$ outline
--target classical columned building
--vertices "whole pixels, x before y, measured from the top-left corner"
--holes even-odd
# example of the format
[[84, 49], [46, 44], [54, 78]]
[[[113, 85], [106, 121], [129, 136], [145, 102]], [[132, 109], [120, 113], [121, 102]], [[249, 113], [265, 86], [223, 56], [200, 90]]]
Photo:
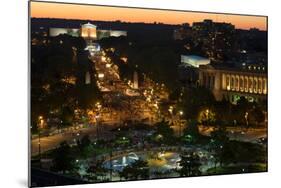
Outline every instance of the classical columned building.
[[127, 31], [119, 30], [110, 30], [112, 29], [106, 30], [102, 29], [98, 29], [96, 25], [89, 23], [87, 23], [80, 26], [82, 27], [79, 28], [56, 28], [50, 27], [49, 30], [49, 36], [51, 37], [55, 37], [60, 35], [65, 34], [75, 37], [77, 37], [81, 36], [82, 37], [86, 40], [92, 40], [94, 41], [99, 40], [103, 38], [114, 37], [127, 36]]
[[224, 98], [229, 100], [235, 103], [237, 99], [238, 99], [242, 96], [246, 97], [250, 101], [255, 101], [262, 100], [267, 98], [268, 87], [267, 82], [267, 76], [266, 72], [258, 71], [260, 72], [243, 69], [217, 68], [214, 68], [213, 66], [208, 65], [206, 66], [199, 66], [199, 82], [200, 86], [202, 86], [211, 90], [217, 100], [221, 100]]
[[222, 73], [222, 90], [234, 91], [245, 92], [243, 93], [263, 94], [267, 94], [267, 79], [265, 75], [249, 74], [244, 74], [246, 73], [240, 74], [233, 73], [229, 72], [225, 72], [227, 73]]
[[84, 24], [81, 27], [81, 37], [82, 37], [89, 40], [89, 39], [94, 40], [98, 39], [97, 38], [97, 30], [95, 25], [88, 23]]

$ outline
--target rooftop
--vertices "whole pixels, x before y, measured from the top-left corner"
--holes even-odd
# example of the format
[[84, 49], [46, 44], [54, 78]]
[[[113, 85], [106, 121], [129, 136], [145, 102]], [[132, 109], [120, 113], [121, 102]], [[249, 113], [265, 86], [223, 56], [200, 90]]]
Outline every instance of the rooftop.
[[82, 25], [82, 28], [96, 28], [97, 26], [92, 24], [88, 22], [88, 23]]
[[208, 58], [200, 57], [202, 56], [190, 55], [181, 55], [181, 61], [184, 66], [187, 65], [185, 66], [190, 66], [194, 67], [199, 68], [200, 65], [206, 65], [210, 64], [210, 60]]

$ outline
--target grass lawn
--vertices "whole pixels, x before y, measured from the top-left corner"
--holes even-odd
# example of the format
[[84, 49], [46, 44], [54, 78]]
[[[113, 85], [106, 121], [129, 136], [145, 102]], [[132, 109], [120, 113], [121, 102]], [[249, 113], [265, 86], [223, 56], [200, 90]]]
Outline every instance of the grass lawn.
[[229, 174], [246, 173], [262, 172], [266, 172], [267, 170], [267, 164], [263, 163], [259, 163], [259, 164], [246, 165], [232, 166], [225, 166], [221, 167], [213, 168], [208, 169], [207, 173], [208, 175], [223, 174]]

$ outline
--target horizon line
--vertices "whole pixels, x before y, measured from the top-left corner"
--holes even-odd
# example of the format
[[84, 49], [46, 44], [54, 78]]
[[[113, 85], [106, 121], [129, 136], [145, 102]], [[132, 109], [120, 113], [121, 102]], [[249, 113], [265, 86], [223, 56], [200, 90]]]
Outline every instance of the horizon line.
[[182, 26], [182, 25], [187, 23], [191, 28], [194, 23], [200, 23], [204, 21], [205, 20], [212, 20], [214, 24], [215, 23], [222, 23], [229, 24], [233, 25], [235, 30], [244, 30], [248, 31], [252, 29], [258, 29], [260, 31], [267, 32], [267, 30], [265, 30], [255, 27], [251, 27], [247, 29], [245, 28], [237, 28], [236, 25], [235, 25], [230, 22], [221, 22], [215, 21], [212, 19], [207, 19], [209, 18], [204, 19], [200, 22], [185, 22], [177, 24], [175, 24], [160, 22], [155, 21], [153, 22], [135, 22], [120, 20], [96, 20], [88, 19], [70, 18], [64, 18], [46, 17], [32, 17], [30, 16], [31, 19], [53, 19], [70, 20], [84, 21], [101, 22], [118, 22], [122, 23], [137, 24], [141, 24], [139, 23], [146, 24], [160, 24], [165, 25], [178, 26]]

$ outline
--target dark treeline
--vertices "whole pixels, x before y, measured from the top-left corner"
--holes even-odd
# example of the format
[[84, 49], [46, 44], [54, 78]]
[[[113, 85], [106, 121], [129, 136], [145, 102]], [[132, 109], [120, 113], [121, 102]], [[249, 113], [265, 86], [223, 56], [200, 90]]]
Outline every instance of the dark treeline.
[[[49, 117], [53, 116], [60, 119], [63, 124], [70, 125], [73, 119], [74, 110], [77, 108], [86, 109], [95, 103], [101, 97], [94, 77], [95, 72], [88, 57], [88, 53], [84, 49], [86, 44], [83, 38], [73, 37], [66, 35], [61, 35], [57, 37], [48, 39], [49, 41], [44, 45], [38, 45], [32, 46], [31, 53], [31, 107], [33, 127], [36, 127], [39, 116]], [[85, 76], [86, 72], [90, 72], [92, 80], [91, 84], [85, 84]]]
[[[128, 79], [132, 79], [133, 72], [136, 71], [140, 73], [144, 73], [148, 76], [153, 80], [159, 83], [163, 83], [172, 91], [178, 89], [178, 66], [180, 62], [180, 54], [182, 50], [182, 45], [178, 41], [168, 40], [161, 40], [157, 41], [146, 38], [142, 38], [142, 40], [136, 40], [132, 41], [125, 37], [114, 38], [114, 37], [101, 39], [100, 43], [103, 48], [115, 48], [114, 52], [109, 51], [107, 53], [118, 66], [119, 66], [121, 77]], [[124, 63], [119, 57], [128, 57], [128, 62]], [[140, 78], [144, 75], [140, 74]], [[161, 33], [159, 33], [159, 34], [161, 38]]]

